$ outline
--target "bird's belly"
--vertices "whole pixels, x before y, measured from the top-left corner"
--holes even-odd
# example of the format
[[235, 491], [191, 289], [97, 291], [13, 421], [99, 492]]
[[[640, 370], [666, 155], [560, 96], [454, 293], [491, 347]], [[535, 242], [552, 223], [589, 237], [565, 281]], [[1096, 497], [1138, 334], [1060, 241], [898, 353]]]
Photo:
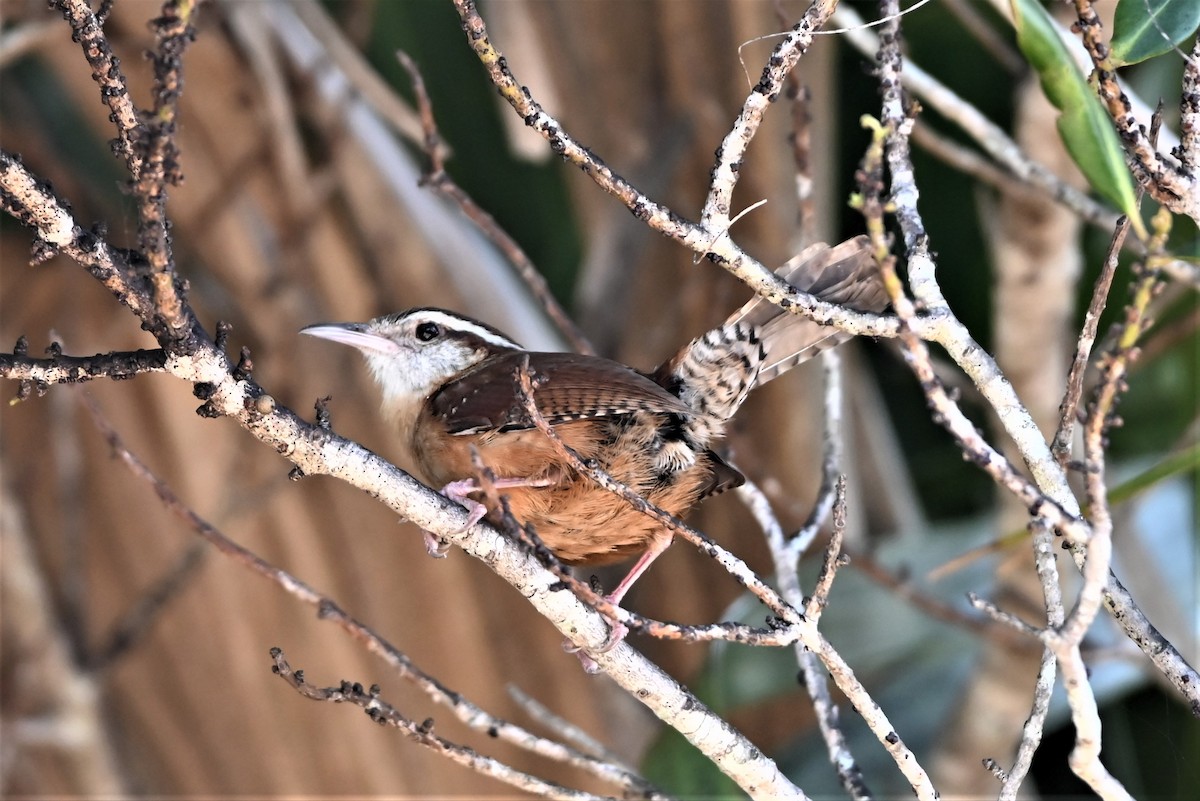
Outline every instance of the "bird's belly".
[[[518, 521], [532, 526], [540, 540], [563, 562], [569, 564], [603, 564], [621, 561], [646, 550], [654, 539], [670, 536], [669, 530], [654, 518], [584, 477], [574, 476], [567, 486], [512, 489], [499, 494], [507, 496], [511, 512]], [[650, 502], [672, 515], [682, 515], [691, 507], [700, 493], [702, 475], [691, 477], [689, 473], [703, 473], [694, 469], [673, 477], [671, 484], [651, 489], [643, 494]], [[489, 517], [498, 522], [499, 510], [493, 510]]]
[[[669, 532], [653, 518], [562, 464], [562, 459], [547, 438], [535, 429], [475, 437], [472, 442], [484, 464], [499, 478], [521, 478], [547, 481], [547, 486], [503, 489], [499, 494], [508, 498], [511, 511], [518, 522], [531, 525], [543, 543], [566, 564], [602, 564], [624, 560], [646, 549], [653, 539], [669, 536]], [[642, 443], [632, 443], [624, 430], [605, 430], [586, 420], [556, 425], [555, 430], [583, 459], [594, 459], [609, 475], [670, 515], [684, 515], [711, 482], [712, 466], [704, 454], [688, 468], [665, 476], [657, 476], [647, 467], [654, 460], [646, 455]], [[426, 477], [435, 487], [475, 475], [466, 447], [446, 449], [447, 438], [430, 438], [416, 447]], [[474, 496], [488, 506], [490, 522], [501, 525], [499, 507], [477, 492]]]

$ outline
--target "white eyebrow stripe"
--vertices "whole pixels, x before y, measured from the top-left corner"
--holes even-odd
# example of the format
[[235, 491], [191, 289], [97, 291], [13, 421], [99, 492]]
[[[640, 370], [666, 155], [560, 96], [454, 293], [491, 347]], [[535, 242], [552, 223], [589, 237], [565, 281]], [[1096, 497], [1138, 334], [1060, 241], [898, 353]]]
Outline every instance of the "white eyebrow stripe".
[[449, 330], [457, 330], [469, 333], [490, 344], [500, 347], [512, 349], [520, 349], [520, 345], [490, 329], [465, 318], [433, 310], [423, 310], [412, 315], [410, 319], [417, 323], [422, 322], [433, 322]]

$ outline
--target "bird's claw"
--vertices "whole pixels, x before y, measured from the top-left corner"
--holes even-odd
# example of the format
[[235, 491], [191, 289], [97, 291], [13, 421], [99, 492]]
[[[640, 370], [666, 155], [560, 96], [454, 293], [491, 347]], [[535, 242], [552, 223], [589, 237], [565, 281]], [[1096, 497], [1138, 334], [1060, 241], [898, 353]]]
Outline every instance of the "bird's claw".
[[627, 637], [629, 630], [626, 626], [615, 620], [609, 620], [609, 634], [605, 641], [596, 651], [599, 653], [608, 653], [623, 641]]
[[463, 506], [468, 512], [468, 518], [466, 522], [458, 531], [465, 531], [480, 521], [487, 513], [487, 507], [483, 504], [470, 497], [470, 493], [479, 490], [479, 484], [474, 479], [465, 479], [447, 483], [440, 491], [443, 496]]
[[591, 654], [605, 654], [611, 651], [627, 637], [630, 629], [615, 619], [604, 616], [609, 628], [609, 632], [604, 642], [598, 647], [585, 651], [583, 646], [577, 645], [569, 640], [563, 641], [563, 651], [576, 654], [585, 672], [590, 675], [600, 672], [600, 667]]
[[445, 558], [450, 548], [450, 542], [438, 535], [428, 531], [422, 531], [425, 548], [429, 556], [436, 558]]

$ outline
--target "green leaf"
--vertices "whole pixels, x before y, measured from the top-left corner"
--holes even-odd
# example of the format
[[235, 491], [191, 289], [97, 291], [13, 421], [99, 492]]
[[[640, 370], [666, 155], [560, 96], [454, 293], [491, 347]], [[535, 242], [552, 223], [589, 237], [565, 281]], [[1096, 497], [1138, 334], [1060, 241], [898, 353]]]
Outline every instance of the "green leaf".
[[1200, 25], [1200, 3], [1195, 0], [1119, 0], [1115, 13], [1111, 46], [1111, 55], [1114, 67], [1137, 63], [1170, 51], [1190, 37]]
[[1093, 188], [1129, 217], [1131, 224], [1140, 237], [1145, 238], [1146, 229], [1138, 213], [1133, 182], [1125, 162], [1120, 142], [1104, 108], [1078, 69], [1071, 55], [1058, 35], [1052, 19], [1036, 0], [1011, 0], [1019, 47], [1039, 76], [1042, 87], [1048, 98], [1062, 113], [1058, 121], [1058, 129], [1071, 156]]

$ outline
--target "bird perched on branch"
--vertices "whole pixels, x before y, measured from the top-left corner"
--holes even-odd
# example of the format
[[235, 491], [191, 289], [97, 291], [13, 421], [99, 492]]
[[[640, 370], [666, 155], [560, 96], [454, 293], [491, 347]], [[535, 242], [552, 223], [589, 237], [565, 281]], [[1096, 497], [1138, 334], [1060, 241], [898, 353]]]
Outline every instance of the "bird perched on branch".
[[[565, 445], [660, 509], [678, 517], [704, 498], [740, 485], [745, 478], [712, 448], [750, 391], [851, 335], [789, 313], [756, 296], [719, 326], [691, 342], [649, 374], [609, 359], [568, 353], [531, 352], [485, 323], [441, 309], [416, 308], [360, 323], [310, 325], [301, 332], [349, 345], [361, 351], [383, 394], [382, 409], [389, 434], [400, 438], [425, 481], [468, 508], [472, 523], [486, 516], [498, 521], [499, 508], [490, 507], [476, 478], [471, 446], [494, 475], [494, 487], [508, 499], [514, 518], [533, 527], [544, 544], [565, 564], [604, 564], [639, 556], [632, 569], [607, 598], [615, 604], [673, 539], [669, 528], [579, 473], [537, 427], [525, 409], [515, 376], [523, 364], [537, 381], [533, 403]], [[776, 272], [798, 289], [860, 311], [880, 312], [888, 301], [864, 236], [835, 246], [812, 245]]]

